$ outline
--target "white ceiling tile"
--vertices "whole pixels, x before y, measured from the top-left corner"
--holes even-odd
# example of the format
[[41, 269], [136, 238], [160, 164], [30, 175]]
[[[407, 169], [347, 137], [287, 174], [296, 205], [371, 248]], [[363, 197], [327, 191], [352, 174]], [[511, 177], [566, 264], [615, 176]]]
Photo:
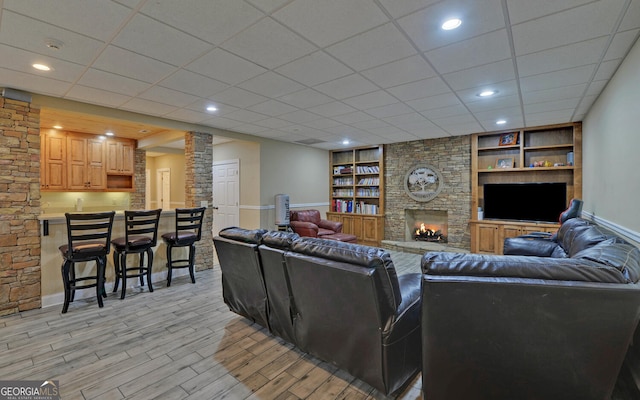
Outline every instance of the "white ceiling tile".
[[624, 30], [635, 29], [640, 27], [640, 2], [636, 0], [633, 0], [630, 4], [624, 16], [619, 28], [620, 31]]
[[430, 119], [432, 122], [440, 126], [443, 126], [448, 131], [447, 127], [451, 126], [467, 124], [471, 124], [477, 122], [476, 118], [470, 113], [466, 113], [466, 114], [447, 117], [431, 118]]
[[526, 113], [538, 113], [561, 110], [569, 109], [574, 110], [578, 104], [581, 98], [574, 98], [551, 101], [548, 101], [530, 104], [525, 104], [524, 107]]
[[399, 102], [397, 99], [386, 92], [382, 90], [377, 90], [379, 91], [369, 93], [354, 97], [343, 100], [343, 102], [357, 109], [364, 110], [372, 108], [379, 107]]
[[262, 114], [247, 110], [237, 110], [224, 115], [225, 118], [236, 120], [245, 123], [250, 123], [262, 120], [268, 118], [268, 116]]
[[476, 88], [486, 86], [495, 83], [514, 79], [515, 75], [513, 62], [510, 58], [499, 62], [471, 68], [460, 71], [447, 74], [443, 76], [444, 80], [455, 90], [471, 88]]
[[579, 84], [588, 82], [592, 75], [597, 64], [592, 64], [579, 67], [557, 71], [531, 76], [521, 78], [520, 83], [521, 89], [525, 92], [554, 88], [560, 86], [565, 86]]
[[130, 51], [113, 46], [108, 46], [99, 56], [93, 65], [94, 68], [146, 82], [151, 83], [157, 82], [174, 71], [176, 71], [176, 67]]
[[[73, 82], [81, 76], [84, 70], [82, 66], [78, 64], [64, 61], [59, 59], [54, 59], [32, 52], [23, 50], [2, 44], [0, 44], [0, 54], [2, 54], [2, 67], [13, 70], [18, 71], [48, 79], [58, 80], [68, 82]], [[37, 70], [31, 66], [35, 63], [41, 63], [49, 65], [52, 69], [46, 72]]]
[[0, 68], [0, 82], [3, 87], [10, 87], [14, 89], [29, 91], [36, 93], [40, 93], [55, 96], [61, 96], [68, 90], [70, 85], [69, 83], [24, 73], [19, 71], [15, 71], [3, 68]]
[[422, 128], [411, 131], [411, 133], [419, 139], [431, 139], [447, 137], [451, 136], [445, 131], [435, 125], [431, 126], [433, 127], [426, 126]]
[[512, 129], [518, 129], [524, 126], [524, 122], [521, 116], [517, 117], [506, 119], [506, 123], [500, 125], [496, 124], [496, 119], [482, 120], [481, 118], [480, 123], [483, 127], [485, 131], [507, 130]]
[[265, 18], [225, 42], [221, 47], [239, 56], [247, 59], [265, 68], [272, 69], [308, 54], [317, 48], [270, 18]]
[[585, 95], [586, 96], [593, 96], [597, 95], [602, 92], [607, 84], [608, 84], [609, 80], [600, 80], [598, 81], [593, 81], [589, 86]]
[[629, 50], [637, 40], [640, 30], [632, 30], [616, 34], [605, 55], [604, 60], [609, 60], [621, 58], [624, 58]]
[[456, 125], [450, 125], [445, 128], [446, 132], [453, 136], [466, 135], [479, 132], [483, 132], [484, 129], [479, 123], [475, 122], [476, 123], [471, 123]]
[[108, 91], [80, 85], [74, 85], [66, 94], [65, 98], [93, 104], [96, 104], [104, 106], [118, 108], [132, 97]]
[[525, 105], [529, 104], [574, 98], [578, 98], [582, 96], [587, 86], [586, 84], [580, 84], [578, 85], [574, 85], [542, 90], [541, 91], [529, 92], [523, 94], [523, 102]]
[[485, 64], [495, 63], [510, 58], [511, 54], [506, 30], [499, 30], [442, 47], [425, 53], [426, 57], [432, 64], [436, 70], [443, 74], [461, 70]]
[[142, 15], [138, 13], [120, 32], [112, 42], [118, 46], [176, 66], [181, 66], [186, 64], [213, 47], [210, 44], [187, 34], [169, 26]]
[[203, 112], [199, 112], [188, 109], [183, 108], [172, 112], [167, 114], [166, 117], [169, 118], [187, 122], [192, 123], [200, 123], [206, 120], [211, 118], [211, 115]]
[[568, 121], [572, 114], [572, 110], [558, 110], [554, 111], [532, 114], [527, 114], [526, 119], [526, 125], [527, 127], [543, 125], [556, 123], [556, 121]]
[[369, 120], [374, 118], [374, 117], [361, 111], [357, 111], [350, 113], [341, 115], [333, 117], [333, 119], [345, 124], [352, 124], [358, 122]]
[[176, 107], [160, 103], [139, 98], [132, 98], [132, 99], [123, 104], [120, 108], [127, 110], [139, 113], [151, 115], [163, 116], [178, 109]]
[[426, 122], [425, 117], [420, 114], [416, 112], [411, 112], [411, 113], [395, 116], [383, 118], [384, 121], [392, 125], [402, 128], [402, 126], [411, 125], [417, 123], [422, 123]]
[[[458, 96], [465, 104], [478, 101], [489, 101], [487, 100], [508, 96], [518, 95], [518, 87], [515, 80], [500, 82], [477, 88], [458, 90], [456, 92]], [[488, 97], [480, 97], [479, 93], [485, 90], [492, 90], [497, 93]]]
[[[422, 10], [409, 15], [398, 20], [399, 24], [422, 51], [427, 51], [461, 41], [499, 29], [504, 28], [505, 24], [500, 0], [467, 1], [461, 0], [442, 1]], [[442, 23], [454, 16], [463, 20], [462, 24], [458, 29], [447, 31], [441, 29]]]
[[214, 117], [201, 122], [204, 124], [214, 127], [222, 129], [232, 129], [237, 126], [243, 125], [243, 122], [238, 121], [222, 117]]
[[292, 2], [273, 14], [274, 18], [282, 22], [320, 47], [324, 47], [387, 22], [388, 18], [384, 14], [371, 0], [351, 0], [347, 2], [340, 0], [298, 0]]
[[473, 102], [468, 102], [465, 104], [470, 111], [475, 113], [478, 112], [494, 110], [507, 108], [516, 105], [520, 105], [520, 100], [519, 95], [516, 94], [508, 96], [498, 96], [490, 98], [483, 98]]
[[297, 110], [297, 108], [287, 104], [274, 100], [267, 100], [267, 101], [251, 106], [247, 108], [248, 110], [271, 116], [276, 116]]
[[276, 129], [282, 128], [288, 126], [292, 124], [290, 121], [286, 121], [278, 118], [269, 118], [267, 119], [266, 119], [255, 122], [256, 125], [262, 126], [267, 128]]
[[[104, 44], [100, 41], [48, 24], [5, 10], [2, 13], [0, 21], [0, 43], [37, 53], [46, 56], [80, 64], [87, 64], [96, 56]], [[45, 39], [54, 38], [64, 44], [58, 51], [47, 48]]]
[[233, 129], [238, 132], [242, 133], [251, 134], [256, 134], [265, 131], [269, 130], [269, 128], [267, 128], [252, 124], [244, 124], [236, 126]]
[[[110, 1], [89, 1], [57, 0], [52, 2], [44, 1], [4, 0], [3, 7], [24, 15], [29, 15], [36, 19], [64, 29], [104, 41], [114, 34], [117, 28], [127, 17], [131, 13], [131, 9]], [[61, 37], [49, 36], [61, 40]], [[28, 28], [32, 28], [31, 24]]]
[[268, 72], [248, 80], [238, 85], [239, 87], [267, 97], [275, 98], [304, 89], [304, 86], [273, 72]]
[[78, 82], [78, 83], [82, 85], [105, 90], [130, 96], [134, 96], [147, 89], [150, 85], [147, 83], [94, 69], [89, 69]]
[[298, 124], [309, 122], [321, 118], [321, 116], [315, 114], [307, 111], [302, 110], [299, 110], [279, 116], [279, 118], [293, 123]]
[[397, 18], [422, 9], [432, 4], [439, 2], [441, 0], [405, 0], [401, 1], [393, 0], [380, 0], [381, 5], [395, 18]]
[[432, 109], [435, 109], [448, 106], [462, 105], [458, 98], [452, 93], [444, 93], [442, 94], [436, 95], [417, 99], [405, 102], [407, 105], [420, 112]]
[[517, 57], [517, 64], [520, 77], [524, 77], [559, 70], [597, 63], [602, 55], [608, 38], [604, 37], [590, 40], [522, 56]]
[[190, 0], [188, 5], [172, 0], [157, 0], [146, 3], [141, 12], [191, 35], [201, 38], [209, 43], [220, 44], [260, 19], [264, 14], [243, 1], [233, 0], [217, 0], [213, 3], [209, 0]]
[[323, 51], [318, 51], [311, 54], [291, 62], [276, 69], [276, 72], [280, 73], [296, 81], [308, 86], [312, 86], [345, 76], [351, 74], [352, 70]]
[[454, 116], [467, 114], [469, 111], [466, 107], [460, 104], [455, 105], [450, 105], [450, 106], [434, 108], [421, 111], [420, 113], [429, 119], [434, 118]]
[[478, 111], [473, 114], [478, 120], [483, 121], [489, 120], [494, 123], [499, 119], [513, 120], [515, 118], [522, 118], [522, 108], [518, 105], [512, 105], [514, 106], [500, 108], [486, 111]]
[[265, 13], [269, 14], [275, 11], [286, 4], [290, 2], [290, 0], [245, 0], [261, 10]]
[[172, 89], [186, 92], [201, 97], [209, 97], [229, 87], [227, 84], [189, 71], [182, 69], [175, 73], [160, 82], [159, 85]]
[[432, 77], [436, 75], [435, 71], [431, 67], [420, 55], [415, 55], [410, 57], [383, 65], [362, 72], [362, 75], [368, 78], [382, 88], [386, 88], [424, 79]]
[[326, 51], [333, 55], [337, 58], [357, 71], [359, 71], [397, 60], [416, 54], [416, 50], [398, 30], [391, 22], [326, 48]]
[[441, 78], [437, 77], [433, 77], [419, 81], [390, 88], [387, 89], [387, 91], [402, 101], [407, 101], [450, 92], [449, 88]]
[[307, 88], [299, 91], [282, 96], [278, 98], [281, 101], [296, 107], [301, 108], [307, 108], [327, 103], [334, 101], [331, 97], [327, 96], [316, 91], [312, 89]]
[[303, 125], [311, 128], [323, 130], [323, 129], [335, 127], [344, 125], [332, 119], [326, 118], [322, 118], [320, 119], [304, 123], [303, 124]]
[[[225, 104], [215, 101], [207, 99], [203, 99], [193, 103], [186, 107], [187, 108], [194, 111], [201, 112], [205, 111], [211, 116], [222, 116], [229, 113], [240, 109], [240, 108]], [[218, 109], [213, 112], [206, 111], [206, 109], [210, 106], [214, 106]]]
[[615, 59], [607, 61], [601, 63], [593, 79], [598, 80], [610, 79], [616, 71], [623, 59]]
[[343, 114], [350, 113], [357, 110], [341, 102], [335, 101], [333, 102], [327, 103], [309, 108], [308, 110], [316, 114], [321, 115], [325, 117], [334, 117]]
[[380, 119], [374, 119], [376, 120], [371, 120], [355, 123], [351, 125], [355, 127], [369, 132], [373, 129], [385, 128], [386, 129], [392, 129], [393, 127], [392, 125]]
[[165, 104], [180, 107], [184, 107], [197, 101], [199, 98], [195, 96], [182, 92], [158, 86], [155, 86], [148, 89], [139, 95], [139, 97], [148, 100], [154, 101]]
[[[598, 97], [598, 95], [593, 95], [591, 96], [587, 96], [583, 97], [580, 103], [574, 112], [574, 117], [577, 117], [577, 116], [586, 114], [589, 110], [595, 101]], [[579, 121], [583, 119], [581, 118], [578, 119], [574, 118], [574, 120]]]
[[377, 90], [379, 88], [358, 74], [353, 74], [335, 80], [318, 85], [313, 88], [336, 99], [342, 99], [359, 95]]
[[597, 1], [585, 5], [513, 26], [512, 31], [516, 56], [527, 54], [607, 35], [611, 33], [611, 27], [615, 24], [620, 12], [620, 7], [616, 7], [611, 1]]
[[203, 56], [186, 66], [186, 69], [217, 80], [233, 85], [254, 77], [260, 75], [268, 70], [219, 48], [217, 48]]
[[210, 97], [211, 100], [230, 105], [231, 106], [243, 108], [251, 106], [268, 100], [268, 98], [236, 87], [230, 87], [230, 88], [217, 93]]
[[369, 109], [365, 112], [377, 118], [384, 118], [391, 117], [408, 113], [415, 111], [403, 103], [398, 103], [383, 106]]
[[508, 6], [510, 20], [512, 24], [517, 24], [529, 20], [537, 18], [579, 6], [593, 1], [591, 0], [564, 0], [560, 1], [554, 0], [539, 0], [533, 1], [511, 0], [507, 0], [507, 8]]
[[415, 135], [401, 130], [396, 128], [393, 128], [389, 130], [383, 129], [373, 129], [372, 133], [377, 135], [382, 138], [382, 143], [390, 143], [399, 142], [414, 141], [418, 139]]

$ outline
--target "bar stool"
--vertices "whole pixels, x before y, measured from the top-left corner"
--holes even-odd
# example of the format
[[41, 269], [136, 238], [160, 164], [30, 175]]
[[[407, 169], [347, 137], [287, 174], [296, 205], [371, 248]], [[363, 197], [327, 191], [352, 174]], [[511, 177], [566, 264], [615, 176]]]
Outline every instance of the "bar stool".
[[[167, 279], [167, 286], [171, 285], [172, 269], [177, 268], [189, 268], [189, 271], [192, 283], [195, 283], [194, 265], [195, 253], [195, 243], [201, 239], [201, 231], [204, 214], [206, 207], [198, 208], [179, 208], [175, 210], [175, 231], [166, 233], [162, 235], [163, 240], [167, 246], [167, 266], [168, 270]], [[172, 249], [175, 247], [188, 247], [189, 247], [188, 259], [178, 259], [174, 260], [172, 257]]]
[[[125, 236], [115, 239], [111, 241], [114, 247], [113, 260], [115, 272], [115, 281], [113, 292], [117, 292], [120, 280], [122, 279], [121, 299], [125, 299], [126, 289], [126, 279], [139, 277], [140, 285], [144, 287], [144, 276], [146, 273], [149, 292], [153, 292], [151, 276], [152, 272], [153, 256], [153, 247], [155, 247], [157, 242], [157, 234], [160, 216], [162, 209], [155, 210], [131, 211], [125, 211]], [[137, 267], [127, 267], [127, 254], [138, 254], [139, 262]], [[147, 259], [146, 267], [144, 266], [145, 254]]]
[[[99, 307], [103, 307], [102, 296], [107, 297], [104, 286], [107, 257], [110, 250], [110, 241], [115, 211], [99, 213], [65, 213], [67, 225], [67, 231], [68, 243], [59, 247], [63, 260], [61, 268], [65, 295], [62, 313], [66, 313], [70, 302], [74, 300], [76, 290], [81, 289], [96, 287], [96, 294]], [[96, 261], [96, 275], [76, 277], [75, 264], [79, 262], [89, 262]], [[86, 281], [94, 281], [91, 283], [82, 283]]]

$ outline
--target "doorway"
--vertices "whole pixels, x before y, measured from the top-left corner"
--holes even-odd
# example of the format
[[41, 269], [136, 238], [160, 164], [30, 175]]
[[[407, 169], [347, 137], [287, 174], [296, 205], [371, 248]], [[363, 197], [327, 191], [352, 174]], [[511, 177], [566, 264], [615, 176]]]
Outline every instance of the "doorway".
[[170, 170], [169, 168], [163, 168], [156, 171], [157, 177], [157, 200], [158, 208], [162, 208], [164, 210], [171, 210], [170, 195], [171, 191]]
[[239, 226], [239, 159], [220, 161], [213, 163], [213, 218], [212, 231], [213, 237], [217, 235], [222, 228], [233, 226]]

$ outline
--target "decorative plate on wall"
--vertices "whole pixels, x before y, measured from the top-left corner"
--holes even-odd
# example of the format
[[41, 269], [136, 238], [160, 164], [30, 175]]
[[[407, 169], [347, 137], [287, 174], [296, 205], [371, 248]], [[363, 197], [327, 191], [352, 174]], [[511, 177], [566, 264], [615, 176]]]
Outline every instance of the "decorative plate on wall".
[[421, 202], [428, 202], [435, 198], [441, 191], [443, 187], [444, 181], [443, 177], [439, 170], [428, 164], [418, 164], [411, 167], [405, 176], [404, 184], [407, 195], [414, 200]]

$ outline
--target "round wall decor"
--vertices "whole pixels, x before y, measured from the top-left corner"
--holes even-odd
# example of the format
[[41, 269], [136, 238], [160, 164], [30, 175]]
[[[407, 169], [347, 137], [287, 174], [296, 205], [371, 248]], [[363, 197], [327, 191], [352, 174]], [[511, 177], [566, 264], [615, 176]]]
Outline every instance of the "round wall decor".
[[405, 191], [411, 199], [421, 202], [426, 202], [435, 198], [441, 191], [443, 187], [444, 181], [443, 177], [439, 170], [428, 164], [418, 164], [410, 168], [406, 175], [404, 181]]

